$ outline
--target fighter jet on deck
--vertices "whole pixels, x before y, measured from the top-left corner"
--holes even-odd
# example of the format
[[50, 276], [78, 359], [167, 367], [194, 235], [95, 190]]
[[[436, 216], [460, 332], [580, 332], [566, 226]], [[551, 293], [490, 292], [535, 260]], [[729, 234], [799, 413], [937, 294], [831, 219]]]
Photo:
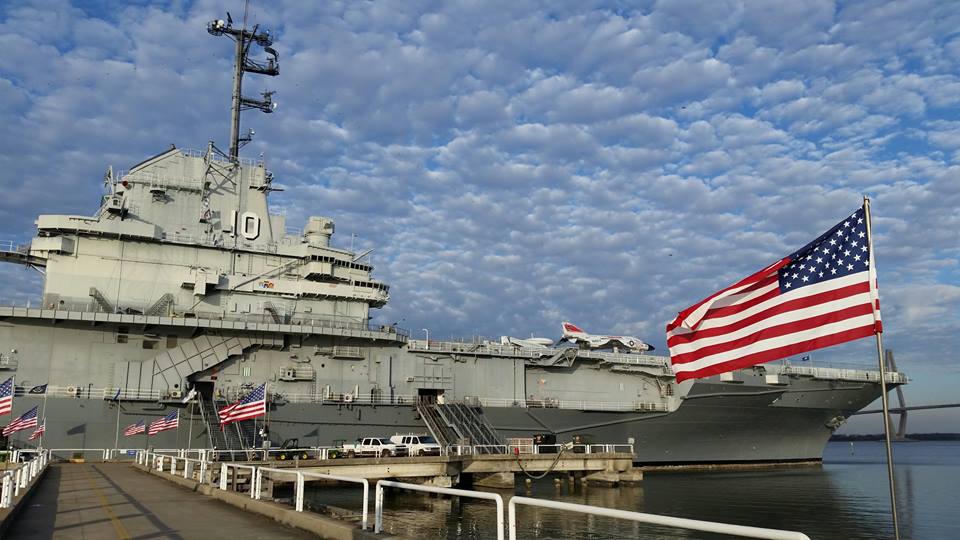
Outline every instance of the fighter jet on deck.
[[635, 337], [628, 336], [600, 335], [589, 334], [572, 323], [564, 321], [562, 324], [562, 335], [561, 342], [566, 341], [578, 344], [581, 348], [590, 349], [625, 349], [635, 352], [642, 352], [654, 350], [654, 347]]

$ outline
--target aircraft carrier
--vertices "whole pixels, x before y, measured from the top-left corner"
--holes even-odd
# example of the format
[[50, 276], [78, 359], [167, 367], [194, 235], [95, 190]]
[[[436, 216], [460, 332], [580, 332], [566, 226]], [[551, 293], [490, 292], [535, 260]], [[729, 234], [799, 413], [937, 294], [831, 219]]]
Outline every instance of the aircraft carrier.
[[[8, 246], [0, 255], [4, 261], [30, 266], [44, 273], [42, 297], [27, 305], [0, 306], [0, 380], [15, 376], [16, 394], [12, 418], [38, 404], [47, 426], [42, 445], [48, 448], [212, 447], [236, 450], [254, 445], [252, 420], [220, 430], [214, 411], [266, 381], [273, 441], [297, 437], [301, 446], [328, 445], [362, 436], [429, 430], [444, 443], [498, 444], [507, 438], [551, 433], [561, 442], [634, 443], [637, 462], [648, 464], [703, 464], [817, 461], [830, 434], [850, 415], [880, 396], [879, 372], [776, 363], [677, 385], [667, 357], [484, 341], [458, 342], [415, 340], [397, 326], [369, 324], [371, 311], [387, 303], [390, 287], [374, 278], [364, 255], [331, 246], [334, 222], [324, 216], [309, 217], [302, 229], [289, 229], [283, 214], [271, 213], [267, 202], [275, 180], [263, 161], [240, 157], [240, 147], [251, 138], [240, 133], [240, 111], [245, 109], [274, 110], [270, 92], [254, 99], [242, 95], [243, 74], [278, 75], [279, 60], [268, 32], [212, 21], [207, 32], [235, 40], [230, 147], [225, 152], [212, 143], [199, 151], [171, 147], [123, 171], [106, 171], [107, 192], [92, 215], [39, 215], [35, 239], [26, 246]], [[122, 436], [125, 425], [161, 418], [175, 408], [181, 410], [180, 429], [155, 435]], [[10, 437], [13, 447], [33, 446], [23, 431]], [[904, 375], [887, 373], [890, 385], [906, 383]], [[265, 52], [264, 60], [251, 57], [253, 44]], [[48, 383], [45, 394], [31, 394], [29, 389]]]

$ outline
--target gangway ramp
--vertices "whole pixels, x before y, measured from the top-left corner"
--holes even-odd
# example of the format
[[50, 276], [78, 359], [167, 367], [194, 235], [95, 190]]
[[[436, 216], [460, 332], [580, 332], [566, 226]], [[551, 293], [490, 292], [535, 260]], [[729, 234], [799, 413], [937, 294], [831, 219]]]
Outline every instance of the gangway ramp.
[[265, 517], [244, 511], [217, 500], [192, 493], [166, 481], [138, 470], [127, 463], [51, 463], [45, 476], [36, 487], [30, 503], [14, 521], [7, 537], [39, 539], [47, 538], [66, 539], [88, 538], [105, 539], [118, 538], [223, 539], [316, 538], [309, 533], [285, 526]]

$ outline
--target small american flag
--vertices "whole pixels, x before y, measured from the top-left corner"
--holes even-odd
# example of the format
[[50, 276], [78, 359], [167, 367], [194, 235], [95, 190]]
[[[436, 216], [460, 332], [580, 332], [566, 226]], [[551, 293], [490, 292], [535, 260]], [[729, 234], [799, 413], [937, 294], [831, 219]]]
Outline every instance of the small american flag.
[[179, 424], [179, 410], [175, 410], [175, 411], [160, 419], [154, 421], [149, 424], [148, 435], [154, 435], [160, 432], [177, 428]]
[[6, 436], [12, 433], [28, 429], [37, 427], [38, 419], [37, 421], [38, 406], [34, 407], [11, 422], [3, 429], [2, 434]]
[[124, 430], [124, 436], [132, 436], [138, 434], [144, 433], [146, 430], [145, 422], [142, 419], [136, 423], [126, 427]]
[[45, 432], [45, 422], [39, 426], [30, 436], [27, 440], [34, 440], [42, 436]]
[[677, 381], [710, 376], [873, 335], [882, 331], [875, 271], [867, 229], [867, 204], [850, 216], [801, 249], [760, 271], [684, 310], [667, 327], [667, 341]]
[[253, 390], [242, 399], [236, 403], [224, 408], [219, 414], [221, 425], [262, 416], [266, 414], [265, 392], [265, 382]]
[[14, 380], [12, 376], [0, 385], [0, 415], [10, 414], [12, 412], [13, 390], [14, 390], [13, 386]]

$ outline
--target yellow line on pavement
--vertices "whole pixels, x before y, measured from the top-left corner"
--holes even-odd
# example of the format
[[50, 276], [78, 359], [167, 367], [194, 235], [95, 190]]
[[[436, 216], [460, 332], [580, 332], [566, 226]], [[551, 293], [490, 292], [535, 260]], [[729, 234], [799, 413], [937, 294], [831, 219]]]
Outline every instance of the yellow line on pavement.
[[91, 489], [97, 496], [100, 501], [101, 507], [113, 525], [118, 538], [121, 540], [131, 540], [131, 536], [122, 523], [118, 518], [111, 508], [107, 499], [103, 493], [96, 485], [88, 470], [88, 465], [81, 465], [83, 473]]

